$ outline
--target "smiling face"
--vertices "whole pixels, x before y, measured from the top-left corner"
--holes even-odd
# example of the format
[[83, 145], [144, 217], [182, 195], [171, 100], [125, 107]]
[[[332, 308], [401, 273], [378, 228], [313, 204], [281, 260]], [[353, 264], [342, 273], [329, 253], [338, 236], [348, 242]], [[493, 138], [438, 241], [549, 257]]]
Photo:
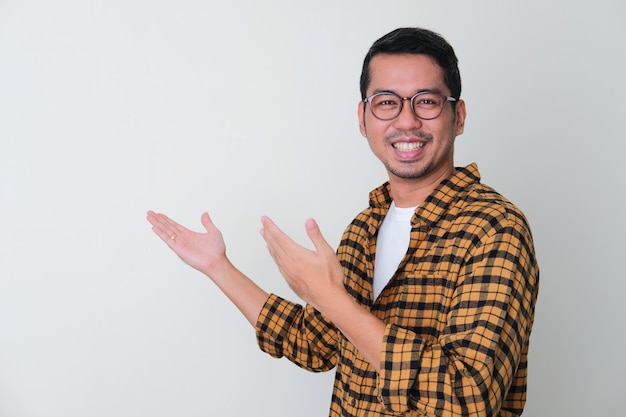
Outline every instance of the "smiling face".
[[[388, 173], [391, 184], [406, 182], [416, 184], [437, 184], [454, 171], [453, 153], [455, 137], [463, 132], [466, 111], [464, 102], [459, 99], [455, 109], [451, 102], [446, 102], [440, 116], [432, 120], [423, 120], [416, 117], [411, 110], [409, 101], [405, 100], [401, 113], [394, 119], [385, 121], [377, 119], [365, 103], [361, 102], [358, 109], [360, 132], [366, 137], [373, 152], [384, 165]], [[393, 92], [402, 97], [411, 97], [421, 91], [434, 91], [448, 97], [451, 93], [445, 83], [442, 68], [428, 55], [404, 54], [380, 54], [373, 57], [370, 63], [370, 82], [366, 93], [368, 97], [378, 92], [385, 91]]]

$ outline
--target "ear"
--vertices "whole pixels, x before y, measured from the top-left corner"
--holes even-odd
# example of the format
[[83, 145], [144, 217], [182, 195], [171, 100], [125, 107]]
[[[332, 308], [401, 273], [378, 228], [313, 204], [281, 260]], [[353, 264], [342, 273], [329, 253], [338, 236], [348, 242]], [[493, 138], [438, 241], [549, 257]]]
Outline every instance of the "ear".
[[357, 108], [357, 112], [359, 123], [359, 128], [361, 133], [363, 137], [367, 137], [366, 133], [365, 118], [365, 103], [362, 101], [360, 101]]
[[456, 107], [456, 136], [460, 135], [464, 132], [464, 128], [466, 116], [466, 106], [464, 100], [458, 100]]

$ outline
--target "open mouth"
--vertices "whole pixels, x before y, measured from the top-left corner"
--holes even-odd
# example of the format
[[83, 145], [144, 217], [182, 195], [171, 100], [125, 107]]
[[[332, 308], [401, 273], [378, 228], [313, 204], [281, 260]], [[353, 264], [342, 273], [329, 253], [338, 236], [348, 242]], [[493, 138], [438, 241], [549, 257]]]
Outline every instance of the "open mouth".
[[397, 142], [392, 145], [394, 149], [395, 149], [402, 152], [409, 152], [414, 151], [423, 147], [425, 143], [421, 142]]

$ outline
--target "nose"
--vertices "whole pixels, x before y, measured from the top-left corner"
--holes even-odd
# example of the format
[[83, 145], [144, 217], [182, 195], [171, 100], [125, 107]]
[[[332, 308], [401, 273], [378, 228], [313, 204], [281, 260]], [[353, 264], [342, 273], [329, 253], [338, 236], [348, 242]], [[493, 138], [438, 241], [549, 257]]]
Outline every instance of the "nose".
[[411, 104], [411, 98], [403, 98], [403, 105], [399, 115], [398, 115], [394, 121], [394, 126], [399, 129], [407, 129], [418, 128], [422, 126], [422, 120], [416, 116], [412, 109]]

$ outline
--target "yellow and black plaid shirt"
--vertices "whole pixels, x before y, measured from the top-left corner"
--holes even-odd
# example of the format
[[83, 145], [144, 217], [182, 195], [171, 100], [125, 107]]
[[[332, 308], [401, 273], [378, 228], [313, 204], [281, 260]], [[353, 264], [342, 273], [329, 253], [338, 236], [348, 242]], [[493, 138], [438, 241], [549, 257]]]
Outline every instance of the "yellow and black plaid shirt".
[[310, 306], [303, 307], [273, 295], [269, 297], [258, 319], [257, 337], [260, 348], [274, 357], [286, 357], [301, 367], [313, 371], [325, 371], [337, 367], [330, 412], [330, 416], [493, 416], [508, 417], [521, 415], [526, 399], [527, 353], [539, 283], [539, 273], [528, 223], [521, 211], [494, 190], [480, 183], [480, 176], [476, 164], [458, 169], [455, 174], [441, 183], [413, 215], [409, 249], [395, 274], [377, 299], [372, 300], [372, 283], [377, 232], [392, 200], [388, 183], [370, 192], [370, 206], [358, 215], [345, 231], [337, 253], [345, 272], [345, 288], [357, 301], [386, 323], [381, 358], [381, 372], [377, 373], [349, 341], [323, 316]]

